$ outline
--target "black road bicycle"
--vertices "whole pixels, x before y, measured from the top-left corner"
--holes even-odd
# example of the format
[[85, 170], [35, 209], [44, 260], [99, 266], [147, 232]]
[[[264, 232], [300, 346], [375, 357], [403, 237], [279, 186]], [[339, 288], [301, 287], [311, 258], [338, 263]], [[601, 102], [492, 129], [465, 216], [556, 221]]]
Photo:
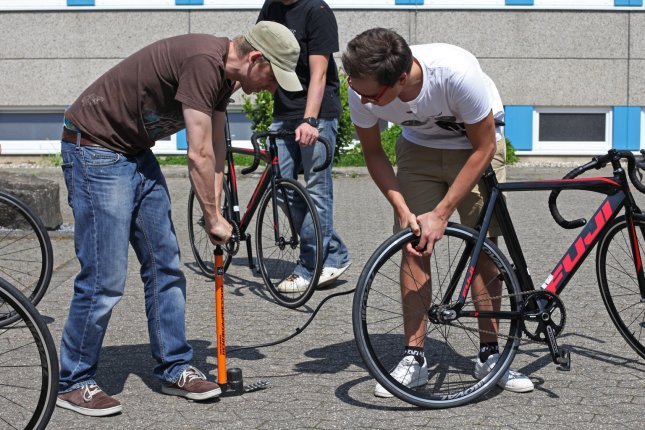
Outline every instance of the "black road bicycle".
[[[23, 429], [44, 429], [49, 421], [53, 411], [58, 390], [58, 380], [59, 370], [56, 349], [51, 335], [41, 316], [31, 302], [17, 289], [0, 277], [0, 300], [3, 304], [0, 310], [0, 317], [5, 321], [0, 328], [0, 428]], [[7, 323], [7, 315], [11, 316], [12, 322]]]
[[[295, 179], [281, 177], [276, 139], [293, 136], [294, 132], [285, 130], [254, 133], [251, 139], [253, 149], [232, 147], [227, 123], [226, 139], [227, 147], [226, 171], [223, 189], [222, 212], [228, 221], [234, 226], [237, 241], [225, 248], [224, 271], [228, 268], [241, 240], [246, 242], [249, 268], [256, 269], [252, 253], [251, 236], [247, 231], [256, 212], [255, 239], [258, 270], [272, 296], [280, 305], [291, 308], [302, 306], [311, 296], [318, 281], [323, 264], [322, 247], [323, 240], [317, 211], [314, 203], [304, 186]], [[205, 275], [213, 277], [213, 247], [205, 230], [203, 214], [191, 188], [188, 204], [189, 236], [192, 251], [198, 265]], [[307, 229], [315, 239], [307, 251], [314, 255], [315, 266], [308, 268], [314, 275], [305, 289], [297, 292], [283, 292], [278, 288], [280, 283], [292, 274], [299, 260], [301, 243], [300, 234]], [[244, 212], [241, 216], [233, 154], [253, 155], [253, 164], [241, 170], [241, 174], [249, 174], [258, 168], [261, 160], [265, 166]], [[320, 136], [318, 140], [326, 147], [326, 160], [322, 165], [314, 167], [313, 171], [320, 171], [328, 167], [332, 160], [329, 142]], [[266, 138], [266, 149], [261, 149], [257, 140]], [[295, 208], [302, 208], [304, 216], [296, 216]]]
[[[0, 191], [0, 276], [9, 282], [22, 292], [36, 306], [45, 293], [51, 279], [53, 266], [53, 252], [51, 242], [47, 231], [39, 217], [26, 205], [22, 201], [11, 195]], [[15, 313], [7, 312], [7, 307], [0, 299], [0, 327], [15, 321], [20, 317]]]
[[[419, 240], [409, 229], [392, 236], [377, 249], [367, 263], [359, 279], [353, 303], [353, 327], [358, 349], [372, 376], [390, 392], [406, 402], [426, 408], [440, 408], [462, 405], [477, 398], [490, 390], [509, 368], [523, 335], [534, 341], [547, 343], [554, 362], [566, 368], [570, 366], [569, 351], [558, 346], [556, 338], [563, 330], [566, 320], [565, 307], [559, 295], [597, 242], [596, 270], [601, 296], [613, 323], [627, 342], [641, 357], [645, 358], [645, 279], [643, 268], [645, 245], [645, 216], [635, 203], [627, 177], [638, 191], [645, 192], [645, 186], [639, 179], [641, 168], [645, 168], [645, 161], [639, 160], [629, 151], [610, 151], [573, 170], [560, 180], [498, 183], [491, 167], [483, 176], [489, 192], [476, 230], [450, 222], [443, 238], [435, 244], [432, 254], [422, 261], [424, 276], [418, 276], [402, 264], [401, 253], [405, 245]], [[584, 227], [541, 287], [536, 289], [531, 277], [502, 192], [550, 190], [549, 208], [556, 222], [564, 228]], [[417, 318], [425, 323], [425, 346], [429, 383], [416, 388], [408, 388], [388, 374], [397, 364], [404, 341], [403, 328], [404, 311], [407, 318]], [[562, 190], [584, 190], [607, 195], [590, 219], [565, 220], [558, 210], [555, 199]], [[479, 346], [479, 336], [492, 324], [498, 332], [500, 347], [499, 361], [481, 381], [472, 376]], [[498, 219], [511, 262], [486, 235], [493, 215]], [[424, 305], [413, 308], [403, 305], [400, 278], [412, 277], [415, 289], [409, 293]], [[587, 170], [604, 168], [609, 163], [613, 169], [613, 177], [576, 178]], [[492, 262], [497, 270], [489, 270], [487, 275], [475, 269], [479, 260]], [[474, 279], [482, 280], [488, 292], [475, 294]], [[627, 173], [620, 161], [627, 160]]]

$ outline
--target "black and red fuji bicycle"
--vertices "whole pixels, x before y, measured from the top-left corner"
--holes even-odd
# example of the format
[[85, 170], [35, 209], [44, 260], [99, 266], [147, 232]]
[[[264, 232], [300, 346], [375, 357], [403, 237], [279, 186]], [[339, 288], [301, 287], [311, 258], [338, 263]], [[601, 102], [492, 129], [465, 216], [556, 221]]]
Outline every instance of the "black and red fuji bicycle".
[[[359, 279], [353, 305], [353, 325], [358, 348], [370, 372], [385, 389], [405, 401], [422, 407], [437, 408], [457, 406], [473, 400], [490, 390], [509, 368], [523, 336], [548, 345], [553, 362], [567, 369], [571, 362], [569, 351], [558, 346], [557, 337], [565, 327], [566, 313], [560, 294], [597, 243], [596, 273], [602, 299], [615, 326], [626, 341], [641, 357], [645, 358], [645, 278], [643, 268], [643, 257], [645, 250], [645, 216], [636, 204], [628, 183], [645, 193], [645, 186], [640, 179], [645, 162], [628, 151], [610, 151], [575, 169], [559, 180], [498, 183], [491, 167], [483, 176], [489, 192], [476, 230], [450, 222], [442, 240], [436, 242], [432, 254], [421, 262], [423, 275], [402, 265], [401, 252], [408, 243], [418, 240], [409, 229], [391, 237], [378, 248], [367, 263]], [[564, 228], [584, 227], [539, 289], [535, 289], [502, 192], [550, 190], [549, 207], [556, 222]], [[407, 388], [388, 373], [397, 365], [404, 342], [403, 326], [404, 312], [406, 318], [420, 318], [425, 324], [424, 345], [429, 376], [428, 383], [415, 388]], [[555, 203], [562, 190], [582, 190], [600, 193], [606, 196], [588, 222], [584, 219], [568, 221], [561, 216]], [[488, 375], [479, 380], [472, 374], [481, 336], [486, 326], [495, 328], [489, 333], [499, 336], [500, 354], [497, 363]], [[493, 216], [497, 217], [512, 265], [502, 252], [486, 235]], [[414, 291], [405, 291], [425, 305], [413, 308], [403, 303], [400, 278], [413, 277]], [[584, 172], [609, 165], [613, 168], [613, 177], [577, 178]], [[486, 293], [474, 294], [473, 279], [484, 282]], [[496, 268], [485, 273], [476, 266], [481, 260]], [[627, 172], [621, 162], [626, 161]]]

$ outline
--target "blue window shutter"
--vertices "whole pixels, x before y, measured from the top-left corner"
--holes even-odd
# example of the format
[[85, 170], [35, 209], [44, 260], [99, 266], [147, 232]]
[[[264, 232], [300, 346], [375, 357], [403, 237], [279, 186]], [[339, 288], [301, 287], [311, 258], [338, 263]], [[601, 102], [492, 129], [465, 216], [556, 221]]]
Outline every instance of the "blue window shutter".
[[533, 129], [532, 131], [533, 121], [533, 106], [521, 105], [505, 106], [505, 135], [510, 141], [513, 147], [517, 150], [528, 151], [532, 149]]
[[176, 5], [202, 5], [204, 4], [204, 0], [177, 0], [175, 1]]
[[177, 133], [176, 136], [176, 145], [177, 149], [183, 150], [187, 150], [188, 148], [186, 136], [186, 131], [187, 130], [183, 129]]
[[505, 4], [508, 5], [525, 5], [530, 6], [534, 5], [534, 0], [505, 0]]
[[613, 128], [612, 132], [613, 140], [613, 148], [621, 150], [627, 150], [636, 151], [640, 149], [641, 112], [641, 106], [615, 106], [613, 109]]
[[614, 0], [614, 5], [617, 6], [643, 6], [643, 0]]
[[67, 6], [95, 6], [95, 0], [67, 0]]
[[395, 5], [422, 5], [424, 4], [424, 0], [395, 0]]

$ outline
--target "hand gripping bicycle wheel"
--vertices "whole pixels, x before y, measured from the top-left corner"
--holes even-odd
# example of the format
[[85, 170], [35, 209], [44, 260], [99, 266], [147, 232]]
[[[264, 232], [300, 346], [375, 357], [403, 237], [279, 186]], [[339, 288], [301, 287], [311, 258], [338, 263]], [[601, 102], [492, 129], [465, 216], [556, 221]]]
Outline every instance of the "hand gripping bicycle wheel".
[[[453, 311], [453, 305], [458, 301], [462, 285], [468, 274], [467, 269], [478, 232], [464, 226], [449, 224], [442, 239], [435, 243], [435, 248], [429, 257], [415, 259], [413, 265], [401, 256], [406, 245], [418, 240], [409, 229], [391, 237], [378, 248], [367, 263], [359, 279], [353, 303], [353, 327], [358, 349], [370, 372], [381, 386], [397, 397], [409, 403], [426, 408], [441, 408], [457, 406], [472, 401], [492, 388], [512, 362], [521, 332], [520, 314], [521, 300], [516, 276], [507, 260], [492, 242], [485, 241], [477, 268], [486, 260], [486, 269], [474, 275], [481, 282], [477, 288], [473, 286], [461, 311]], [[419, 378], [411, 389], [389, 373], [401, 366], [404, 347], [410, 344], [407, 329], [412, 333], [411, 342], [424, 346], [428, 378]], [[475, 362], [478, 355], [480, 338], [486, 336], [497, 337], [500, 347], [500, 356], [496, 366], [480, 380], [474, 376]], [[500, 318], [482, 317], [478, 312], [499, 311]], [[398, 369], [400, 374], [406, 374], [405, 369]]]

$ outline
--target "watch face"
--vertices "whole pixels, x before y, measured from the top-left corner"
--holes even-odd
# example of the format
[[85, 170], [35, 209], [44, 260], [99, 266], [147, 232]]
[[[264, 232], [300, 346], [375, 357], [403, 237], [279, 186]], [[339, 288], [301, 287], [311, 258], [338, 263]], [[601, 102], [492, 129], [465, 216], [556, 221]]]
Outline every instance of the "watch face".
[[305, 122], [314, 127], [317, 127], [319, 123], [319, 122], [316, 118], [310, 117], [308, 118], [303, 119], [303, 122]]

